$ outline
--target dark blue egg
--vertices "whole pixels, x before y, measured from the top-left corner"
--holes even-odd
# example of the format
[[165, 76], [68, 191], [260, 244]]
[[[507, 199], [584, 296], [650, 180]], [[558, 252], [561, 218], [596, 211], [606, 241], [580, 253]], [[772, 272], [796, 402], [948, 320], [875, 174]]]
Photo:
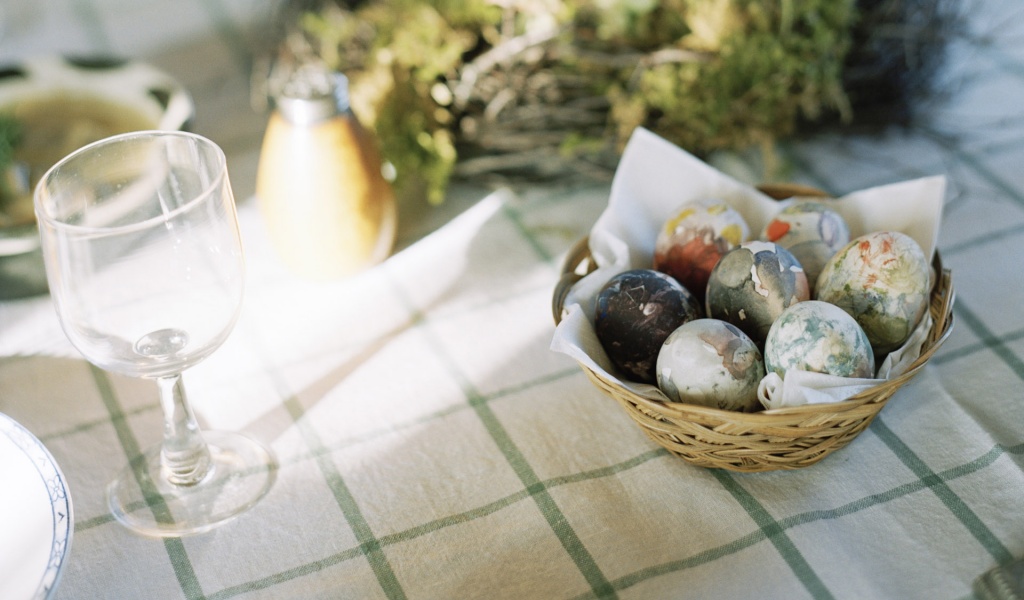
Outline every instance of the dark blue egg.
[[621, 273], [610, 279], [598, 294], [595, 321], [596, 334], [612, 362], [630, 379], [647, 383], [656, 383], [655, 370], [658, 354], [665, 339], [682, 324], [703, 316], [700, 306], [693, 294], [669, 275], [650, 269], [636, 269]]

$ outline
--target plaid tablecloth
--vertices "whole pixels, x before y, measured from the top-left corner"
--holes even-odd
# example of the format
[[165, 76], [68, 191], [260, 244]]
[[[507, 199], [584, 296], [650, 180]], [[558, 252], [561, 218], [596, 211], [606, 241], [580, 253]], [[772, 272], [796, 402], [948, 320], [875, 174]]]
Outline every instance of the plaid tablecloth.
[[[951, 180], [939, 250], [957, 289], [954, 334], [924, 370], [851, 445], [809, 469], [746, 475], [694, 467], [653, 445], [615, 402], [594, 388], [574, 363], [548, 349], [553, 330], [550, 303], [562, 256], [588, 229], [607, 203], [608, 186], [552, 187], [486, 192], [463, 188], [443, 210], [404, 206], [400, 249], [383, 264], [350, 280], [318, 284], [297, 279], [282, 267], [266, 242], [260, 212], [250, 196], [263, 119], [247, 106], [246, 76], [238, 64], [247, 3], [203, 2], [189, 9], [148, 1], [158, 20], [149, 26], [210, 34], [185, 46], [160, 45], [128, 27], [131, 2], [68, 2], [75, 11], [36, 19], [41, 31], [72, 27], [50, 41], [137, 52], [180, 77], [197, 96], [197, 132], [210, 136], [229, 152], [251, 275], [243, 315], [226, 345], [185, 377], [202, 426], [244, 431], [274, 447], [282, 465], [271, 493], [250, 512], [209, 534], [159, 541], [133, 535], [110, 518], [103, 487], [123, 465], [161, 434], [160, 412], [153, 384], [103, 373], [80, 358], [64, 339], [47, 296], [0, 303], [0, 409], [41, 438], [68, 478], [75, 509], [74, 539], [59, 591], [59, 599], [461, 598], [970, 598], [973, 579], [1024, 554], [1024, 391], [1024, 124], [1015, 100], [1024, 92], [1024, 24], [1012, 2], [994, 2], [973, 19], [988, 43], [957, 43], [950, 49], [951, 79], [965, 84], [954, 98], [936, 107], [928, 124], [876, 138], [827, 136], [785, 147], [794, 178], [838, 193], [925, 175], [944, 174]], [[27, 37], [0, 39], [0, 50], [15, 52], [43, 44]]]

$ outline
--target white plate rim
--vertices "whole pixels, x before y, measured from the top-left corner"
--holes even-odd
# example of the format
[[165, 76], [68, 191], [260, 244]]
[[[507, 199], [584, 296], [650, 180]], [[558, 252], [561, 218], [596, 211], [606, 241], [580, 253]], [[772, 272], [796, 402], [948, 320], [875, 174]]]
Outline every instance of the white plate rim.
[[[35, 436], [19, 423], [4, 413], [0, 413], [0, 433], [8, 437], [35, 465], [50, 497], [54, 527], [52, 532], [50, 560], [40, 579], [32, 598], [34, 600], [51, 599], [56, 590], [71, 548], [74, 518], [71, 498], [65, 477], [50, 452]], [[59, 518], [63, 511], [64, 518]]]

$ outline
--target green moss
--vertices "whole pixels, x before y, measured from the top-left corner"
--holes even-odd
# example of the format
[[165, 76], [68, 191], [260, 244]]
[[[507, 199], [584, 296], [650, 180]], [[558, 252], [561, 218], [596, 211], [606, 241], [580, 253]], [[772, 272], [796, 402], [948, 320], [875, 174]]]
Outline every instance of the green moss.
[[[851, 30], [855, 17], [854, 0], [571, 0], [561, 3], [522, 3], [503, 8], [488, 0], [366, 0], [352, 9], [314, 11], [303, 16], [299, 25], [326, 63], [350, 76], [353, 109], [364, 107], [360, 117], [376, 132], [386, 158], [397, 167], [397, 189], [419, 190], [435, 202], [442, 198], [457, 159], [454, 150], [469, 130], [463, 127], [465, 117], [480, 119], [485, 107], [478, 101], [452, 105], [450, 98], [437, 96], [437, 83], [454, 90], [471, 62], [510, 37], [554, 22], [561, 34], [546, 46], [549, 51], [543, 60], [528, 63], [500, 62], [488, 68], [517, 75], [508, 81], [519, 81], [542, 70], [556, 77], [586, 78], [585, 88], [608, 99], [605, 143], [621, 148], [635, 128], [643, 125], [698, 156], [722, 149], [770, 148], [774, 141], [792, 134], [801, 120], [813, 120], [823, 113], [844, 112], [846, 103], [841, 84], [843, 62], [851, 43]], [[555, 145], [562, 153], [594, 148], [593, 138], [567, 130], [565, 142]], [[587, 59], [597, 53], [609, 60]]]

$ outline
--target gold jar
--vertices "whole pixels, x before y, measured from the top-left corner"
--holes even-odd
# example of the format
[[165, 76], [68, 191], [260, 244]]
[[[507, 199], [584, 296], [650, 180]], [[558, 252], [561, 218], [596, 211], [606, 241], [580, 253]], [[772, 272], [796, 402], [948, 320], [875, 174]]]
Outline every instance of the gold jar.
[[347, 80], [343, 75], [316, 69], [301, 69], [292, 76], [278, 95], [265, 132], [258, 168], [256, 186], [258, 205], [273, 247], [287, 267], [300, 276], [313, 279], [335, 279], [354, 274], [385, 259], [393, 249], [397, 217], [396, 201], [390, 185], [382, 174], [382, 163], [373, 137], [358, 121], [349, 109]]

